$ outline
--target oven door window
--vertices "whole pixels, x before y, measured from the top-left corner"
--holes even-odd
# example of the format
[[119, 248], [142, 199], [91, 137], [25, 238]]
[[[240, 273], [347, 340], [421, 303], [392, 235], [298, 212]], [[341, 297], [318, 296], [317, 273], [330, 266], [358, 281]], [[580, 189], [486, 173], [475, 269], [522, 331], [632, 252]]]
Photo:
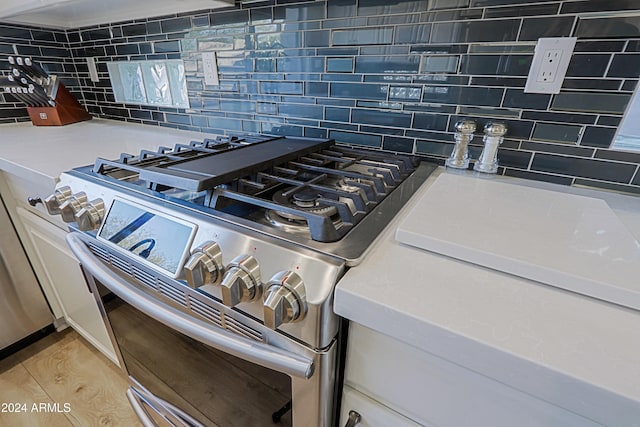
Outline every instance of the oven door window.
[[[245, 361], [212, 348], [165, 326], [111, 294], [103, 300], [108, 319], [129, 375], [155, 396], [178, 408], [204, 425], [226, 427], [273, 426], [272, 414], [286, 405], [291, 399], [291, 380], [289, 376]], [[291, 425], [291, 416], [289, 411], [283, 417], [280, 425]]]

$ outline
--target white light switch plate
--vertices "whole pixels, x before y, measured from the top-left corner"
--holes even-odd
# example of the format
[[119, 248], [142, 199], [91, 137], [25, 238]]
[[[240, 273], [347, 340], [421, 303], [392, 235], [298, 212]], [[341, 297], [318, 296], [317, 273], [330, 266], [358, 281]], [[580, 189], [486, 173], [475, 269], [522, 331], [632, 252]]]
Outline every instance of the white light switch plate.
[[86, 60], [90, 77], [91, 82], [98, 82], [99, 78], [97, 69], [95, 59], [94, 57], [87, 57]]
[[219, 86], [219, 81], [216, 52], [202, 52], [204, 76], [206, 85]]
[[539, 38], [536, 46], [534, 56], [527, 80], [524, 92], [531, 93], [545, 93], [554, 94], [559, 93], [571, 58], [576, 41], [576, 37], [563, 37], [561, 38]]

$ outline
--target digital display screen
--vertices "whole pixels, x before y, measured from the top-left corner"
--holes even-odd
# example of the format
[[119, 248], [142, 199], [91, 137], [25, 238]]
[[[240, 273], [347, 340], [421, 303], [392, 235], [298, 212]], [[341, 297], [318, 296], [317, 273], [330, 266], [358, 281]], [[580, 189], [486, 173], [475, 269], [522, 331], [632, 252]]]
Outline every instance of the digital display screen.
[[128, 252], [136, 255], [147, 262], [171, 274], [172, 278], [176, 276], [182, 260], [189, 247], [191, 239], [195, 229], [195, 225], [180, 222], [163, 215], [130, 204], [120, 200], [114, 200], [110, 210], [99, 231], [98, 237], [111, 243]]

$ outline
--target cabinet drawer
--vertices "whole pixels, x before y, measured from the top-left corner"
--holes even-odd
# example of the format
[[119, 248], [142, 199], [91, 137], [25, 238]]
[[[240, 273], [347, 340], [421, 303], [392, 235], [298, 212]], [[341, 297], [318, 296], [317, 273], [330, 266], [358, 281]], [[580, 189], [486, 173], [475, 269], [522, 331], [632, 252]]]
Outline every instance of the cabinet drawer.
[[345, 384], [369, 396], [395, 411], [422, 425], [436, 425], [441, 427], [488, 426], [494, 427], [519, 425], [552, 427], [557, 426], [591, 427], [600, 425], [576, 414], [512, 388], [499, 382], [357, 324], [353, 322], [350, 326], [345, 373]]
[[420, 425], [403, 416], [369, 397], [348, 386], [344, 386], [343, 393], [340, 418], [340, 427], [345, 426], [348, 420], [349, 412], [353, 410], [360, 414], [360, 421], [357, 427], [387, 427], [391, 426], [398, 427], [420, 427]]

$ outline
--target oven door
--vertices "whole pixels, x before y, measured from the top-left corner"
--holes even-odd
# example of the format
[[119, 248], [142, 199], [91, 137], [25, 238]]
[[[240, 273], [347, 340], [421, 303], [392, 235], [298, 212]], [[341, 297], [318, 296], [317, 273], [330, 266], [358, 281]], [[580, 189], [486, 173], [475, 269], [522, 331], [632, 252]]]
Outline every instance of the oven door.
[[70, 233], [67, 242], [83, 267], [88, 282], [99, 303], [122, 364], [130, 379], [131, 386], [127, 393], [130, 403], [145, 426], [183, 426], [198, 425], [228, 427], [273, 426], [273, 416], [283, 415], [280, 422], [284, 425], [307, 426], [326, 426], [331, 425], [335, 359], [335, 345], [324, 351], [314, 351], [259, 325], [261, 334], [265, 334], [261, 341], [253, 340], [207, 322], [167, 299], [158, 298], [152, 291], [108, 267], [92, 253], [83, 240], [91, 239], [79, 233]]

